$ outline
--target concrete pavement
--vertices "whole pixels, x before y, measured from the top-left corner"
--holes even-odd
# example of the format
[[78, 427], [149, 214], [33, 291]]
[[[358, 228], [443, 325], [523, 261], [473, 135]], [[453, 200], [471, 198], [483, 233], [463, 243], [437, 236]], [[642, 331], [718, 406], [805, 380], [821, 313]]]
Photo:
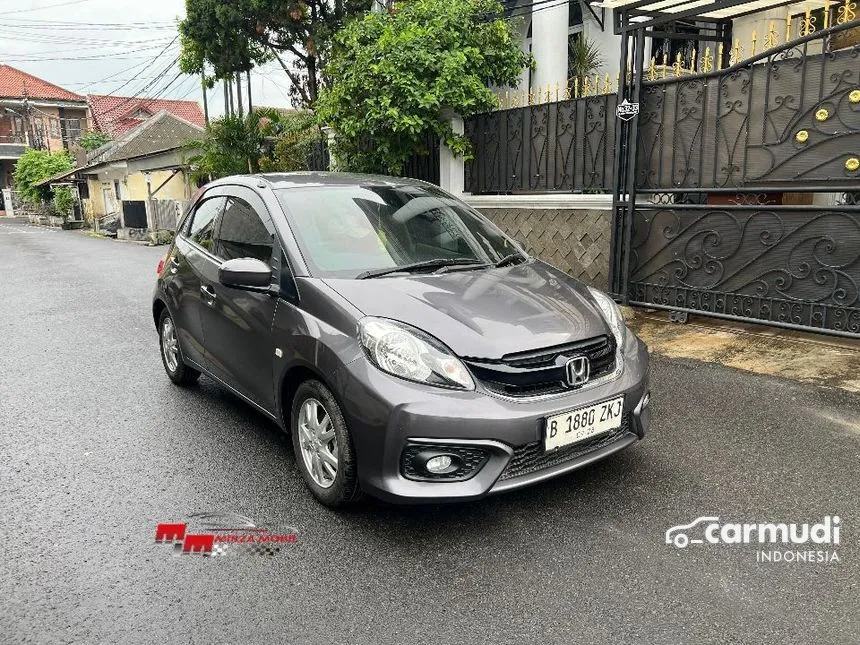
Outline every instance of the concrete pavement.
[[[319, 506], [303, 488], [289, 443], [275, 427], [205, 378], [193, 389], [176, 389], [163, 374], [149, 305], [156, 264], [165, 250], [90, 238], [76, 233], [0, 222], [0, 536], [0, 641], [12, 643], [183, 643], [260, 642], [325, 643], [710, 643], [857, 642], [860, 568], [859, 396], [686, 359], [657, 357], [652, 366], [654, 424], [647, 440], [589, 469], [518, 492], [462, 505], [394, 507], [371, 500], [342, 514]], [[702, 544], [682, 550], [664, 544], [665, 529], [711, 514], [725, 521], [814, 522], [831, 513], [841, 516], [840, 563], [756, 563], [756, 546]], [[205, 511], [234, 511], [265, 525], [296, 527], [300, 538], [275, 557], [214, 558], [172, 557], [169, 547], [153, 544], [155, 525]]]

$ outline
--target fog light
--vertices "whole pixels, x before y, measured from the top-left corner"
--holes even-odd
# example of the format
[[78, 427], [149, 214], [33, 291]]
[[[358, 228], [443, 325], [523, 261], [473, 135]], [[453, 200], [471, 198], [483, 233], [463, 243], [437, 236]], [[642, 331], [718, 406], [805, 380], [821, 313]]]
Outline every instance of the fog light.
[[488, 449], [482, 446], [470, 446], [434, 444], [410, 442], [401, 453], [400, 468], [402, 474], [405, 478], [415, 481], [442, 481], [447, 482], [464, 481], [475, 475], [489, 459], [490, 453]]
[[441, 455], [430, 458], [426, 463], [425, 467], [429, 473], [441, 473], [449, 469], [452, 463], [452, 458], [448, 455]]
[[649, 405], [650, 401], [651, 394], [649, 390], [645, 395], [642, 400], [641, 408], [643, 408], [643, 409]]

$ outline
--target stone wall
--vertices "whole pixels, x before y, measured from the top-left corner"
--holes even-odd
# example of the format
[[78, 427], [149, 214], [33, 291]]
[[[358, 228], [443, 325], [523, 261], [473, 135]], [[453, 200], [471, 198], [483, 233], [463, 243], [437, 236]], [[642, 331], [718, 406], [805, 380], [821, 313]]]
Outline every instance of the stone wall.
[[606, 209], [561, 209], [495, 208], [480, 207], [480, 212], [526, 247], [529, 253], [558, 268], [587, 284], [603, 289], [608, 289], [611, 230], [611, 211]]

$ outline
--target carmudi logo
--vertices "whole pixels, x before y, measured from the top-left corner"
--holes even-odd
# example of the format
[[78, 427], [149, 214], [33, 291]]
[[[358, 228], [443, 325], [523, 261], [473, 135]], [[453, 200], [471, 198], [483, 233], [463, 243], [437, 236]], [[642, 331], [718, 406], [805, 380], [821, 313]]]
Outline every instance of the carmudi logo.
[[665, 532], [665, 543], [681, 550], [695, 544], [760, 545], [756, 553], [757, 562], [839, 563], [840, 559], [836, 548], [840, 543], [841, 517], [827, 515], [820, 522], [808, 523], [763, 522], [749, 523], [721, 522], [719, 516], [701, 516], [691, 522], [671, 527]]

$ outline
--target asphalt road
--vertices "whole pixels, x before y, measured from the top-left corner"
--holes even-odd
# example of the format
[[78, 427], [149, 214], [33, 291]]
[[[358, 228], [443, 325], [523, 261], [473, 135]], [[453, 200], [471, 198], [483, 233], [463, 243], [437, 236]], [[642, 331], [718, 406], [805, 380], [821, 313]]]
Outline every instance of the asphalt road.
[[[654, 427], [645, 441], [589, 469], [528, 489], [466, 505], [399, 507], [371, 501], [342, 514], [319, 506], [306, 492], [295, 469], [291, 446], [274, 426], [204, 378], [192, 389], [178, 389], [163, 375], [149, 306], [156, 264], [164, 249], [90, 238], [79, 233], [41, 229], [0, 220], [0, 614], [0, 640], [4, 643], [204, 643], [227, 642], [355, 643], [857, 643], [860, 630], [860, 558], [859, 397], [693, 361], [653, 361]], [[725, 521], [815, 522], [829, 513], [843, 518], [838, 563], [757, 563], [755, 545], [694, 545], [682, 551], [664, 543], [665, 529], [711, 514]], [[253, 518], [259, 525], [296, 527], [300, 538], [275, 557], [210, 558], [173, 556], [169, 547], [153, 543], [156, 522], [180, 521], [200, 511], [234, 511]]]

